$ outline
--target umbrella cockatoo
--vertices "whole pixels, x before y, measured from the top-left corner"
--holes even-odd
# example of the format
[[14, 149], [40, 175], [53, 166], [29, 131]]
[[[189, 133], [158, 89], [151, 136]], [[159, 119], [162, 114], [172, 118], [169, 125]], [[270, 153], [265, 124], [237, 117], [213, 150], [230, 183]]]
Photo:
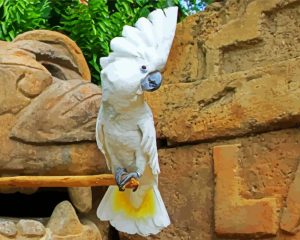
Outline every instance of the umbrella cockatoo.
[[[148, 18], [141, 17], [136, 23], [135, 27], [125, 26], [122, 32], [122, 37], [116, 37], [111, 42], [112, 54], [99, 60], [102, 67], [101, 75], [102, 83], [102, 101], [98, 116], [96, 130], [96, 137], [98, 146], [105, 156], [108, 168], [113, 172], [118, 186], [110, 186], [104, 196], [97, 210], [97, 215], [101, 220], [108, 221], [119, 231], [146, 236], [150, 234], [156, 234], [163, 228], [170, 224], [170, 220], [158, 188], [158, 175], [160, 171], [156, 143], [156, 136], [153, 118], [151, 110], [144, 100], [143, 91], [154, 91], [160, 87], [162, 80], [160, 72], [165, 66], [175, 33], [177, 18], [177, 7], [170, 7], [163, 10], [156, 10], [149, 14]], [[124, 187], [133, 179], [139, 180], [139, 187], [132, 190]]]

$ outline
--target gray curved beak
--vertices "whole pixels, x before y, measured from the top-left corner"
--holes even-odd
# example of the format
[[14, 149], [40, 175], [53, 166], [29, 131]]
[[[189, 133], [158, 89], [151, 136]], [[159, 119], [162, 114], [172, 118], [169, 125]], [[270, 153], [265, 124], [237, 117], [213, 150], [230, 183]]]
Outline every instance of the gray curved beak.
[[141, 82], [141, 86], [143, 91], [147, 91], [152, 92], [156, 90], [161, 86], [162, 80], [162, 76], [160, 72], [158, 70], [147, 75]]

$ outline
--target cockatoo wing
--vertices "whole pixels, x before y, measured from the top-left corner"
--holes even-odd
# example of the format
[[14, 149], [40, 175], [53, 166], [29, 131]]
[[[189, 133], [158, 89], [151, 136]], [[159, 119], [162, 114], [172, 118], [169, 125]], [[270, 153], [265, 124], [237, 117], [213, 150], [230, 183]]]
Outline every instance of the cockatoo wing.
[[150, 165], [153, 174], [156, 175], [160, 173], [160, 169], [159, 166], [157, 149], [156, 140], [156, 135], [153, 118], [152, 119], [152, 116], [147, 119], [143, 121], [142, 121], [138, 124], [139, 128], [140, 129], [142, 134], [142, 138], [141, 145], [144, 153], [149, 156], [148, 164]]
[[96, 128], [96, 142], [98, 147], [104, 155], [105, 157], [107, 166], [110, 171], [111, 169], [111, 161], [108, 153], [106, 149], [105, 148], [105, 136], [103, 130], [103, 124], [101, 116], [103, 116], [103, 107], [101, 104], [100, 109], [97, 117]]

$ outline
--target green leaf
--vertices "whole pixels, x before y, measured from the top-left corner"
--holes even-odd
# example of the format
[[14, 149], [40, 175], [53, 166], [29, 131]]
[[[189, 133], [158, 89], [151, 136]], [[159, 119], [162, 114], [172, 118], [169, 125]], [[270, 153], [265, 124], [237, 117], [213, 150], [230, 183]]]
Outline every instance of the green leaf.
[[11, 30], [10, 32], [9, 30], [9, 35], [11, 39], [11, 40], [15, 38], [15, 34], [13, 30]]
[[16, 12], [17, 23], [20, 24], [20, 16], [18, 12]]
[[6, 27], [5, 22], [1, 22], [1, 27], [4, 35], [7, 35], [7, 31]]
[[[24, 10], [26, 8], [23, 3], [23, 5], [21, 4], [21, 2], [20, 2], [20, 5], [18, 4], [16, 6], [21, 14], [24, 15]], [[24, 7], [23, 6], [24, 6]]]

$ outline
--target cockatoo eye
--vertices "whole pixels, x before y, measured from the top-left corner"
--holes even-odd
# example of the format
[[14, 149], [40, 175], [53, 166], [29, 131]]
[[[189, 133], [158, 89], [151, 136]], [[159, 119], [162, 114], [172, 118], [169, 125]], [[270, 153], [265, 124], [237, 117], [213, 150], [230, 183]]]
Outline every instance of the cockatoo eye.
[[146, 73], [147, 71], [147, 66], [146, 65], [142, 65], [141, 67], [141, 71], [142, 73]]

